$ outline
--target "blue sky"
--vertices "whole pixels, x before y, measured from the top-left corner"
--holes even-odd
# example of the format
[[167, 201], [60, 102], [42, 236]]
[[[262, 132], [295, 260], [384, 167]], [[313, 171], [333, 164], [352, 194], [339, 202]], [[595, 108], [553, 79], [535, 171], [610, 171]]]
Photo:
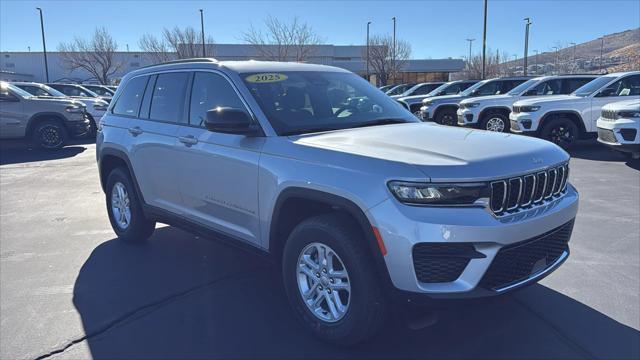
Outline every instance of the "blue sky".
[[[269, 14], [285, 20], [296, 16], [310, 24], [326, 43], [339, 44], [364, 44], [366, 37], [366, 21], [372, 21], [371, 30], [372, 34], [392, 32], [392, 15], [397, 17], [397, 36], [412, 43], [413, 58], [437, 58], [466, 56], [469, 48], [465, 38], [477, 38], [473, 44], [475, 53], [481, 49], [483, 4], [481, 0], [441, 1], [192, 1], [16, 1], [0, 0], [0, 51], [26, 51], [29, 45], [32, 51], [42, 51], [38, 13], [34, 7], [43, 7], [48, 49], [55, 50], [60, 42], [72, 40], [74, 36], [88, 36], [96, 26], [106, 26], [118, 43], [120, 50], [126, 50], [126, 43], [132, 51], [138, 49], [138, 40], [145, 32], [159, 34], [163, 27], [192, 26], [199, 30], [199, 7], [205, 10], [205, 31], [218, 43], [238, 43], [242, 34], [252, 23], [258, 27]], [[525, 1], [509, 0], [489, 0], [487, 47], [518, 55], [522, 53], [524, 32], [523, 17], [532, 18], [530, 49], [546, 51], [554, 46], [590, 40], [609, 33], [640, 27], [640, 0], [584, 0], [580, 1], [552, 0]]]

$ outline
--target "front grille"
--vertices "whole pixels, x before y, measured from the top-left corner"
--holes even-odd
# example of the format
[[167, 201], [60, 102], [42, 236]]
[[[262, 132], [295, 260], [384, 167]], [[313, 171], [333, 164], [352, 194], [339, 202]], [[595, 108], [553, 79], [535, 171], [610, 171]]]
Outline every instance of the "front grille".
[[484, 255], [476, 251], [472, 244], [468, 243], [418, 243], [413, 247], [412, 254], [415, 273], [419, 282], [426, 283], [438, 283], [455, 281], [462, 273], [471, 259], [476, 258], [485, 257]]
[[613, 110], [602, 110], [601, 114], [601, 118], [609, 120], [615, 120], [617, 115], [617, 111]]
[[499, 215], [504, 215], [537, 205], [561, 196], [565, 191], [569, 172], [568, 163], [539, 172], [525, 175], [508, 179], [495, 181], [491, 183], [491, 190], [490, 207], [494, 214]]
[[598, 128], [598, 138], [602, 141], [610, 143], [616, 143], [618, 142], [613, 131], [608, 129]]
[[557, 261], [568, 248], [568, 244], [572, 231], [574, 222], [573, 220], [559, 227], [539, 236], [521, 242], [506, 246], [500, 249], [480, 282], [481, 287], [492, 290], [499, 290], [526, 280], [546, 269]]

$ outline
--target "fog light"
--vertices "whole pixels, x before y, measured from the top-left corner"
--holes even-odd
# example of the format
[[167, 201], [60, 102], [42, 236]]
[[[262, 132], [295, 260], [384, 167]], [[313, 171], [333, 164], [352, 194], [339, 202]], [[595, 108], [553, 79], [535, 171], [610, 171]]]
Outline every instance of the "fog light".
[[529, 119], [526, 119], [521, 121], [522, 126], [526, 129], [531, 129], [532, 123], [533, 122]]

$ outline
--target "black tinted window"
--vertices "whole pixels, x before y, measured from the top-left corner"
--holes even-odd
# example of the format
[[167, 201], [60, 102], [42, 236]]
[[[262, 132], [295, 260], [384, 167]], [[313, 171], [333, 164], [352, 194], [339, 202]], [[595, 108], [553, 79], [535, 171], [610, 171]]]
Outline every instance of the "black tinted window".
[[478, 88], [473, 94], [475, 96], [482, 96], [495, 95], [500, 93], [500, 82], [498, 81], [492, 81], [486, 83]]
[[522, 79], [524, 80], [509, 80], [501, 81], [501, 83], [499, 91], [497, 94], [505, 94], [507, 93], [514, 88], [519, 85], [526, 81], [526, 80]]
[[133, 116], [137, 117], [148, 77], [138, 77], [130, 80], [119, 97], [113, 109], [114, 114]]
[[244, 105], [228, 81], [223, 76], [212, 73], [196, 73], [194, 79], [191, 96], [190, 111], [190, 116], [189, 123], [192, 125], [203, 126], [207, 111], [219, 107], [227, 107], [245, 109]]
[[573, 92], [582, 86], [589, 82], [593, 80], [593, 78], [569, 78], [563, 80], [563, 94], [569, 94]]
[[154, 88], [153, 96], [151, 100], [150, 115], [150, 119], [171, 122], [180, 122], [184, 114], [185, 92], [190, 73], [182, 72], [175, 73], [167, 73], [158, 75]]

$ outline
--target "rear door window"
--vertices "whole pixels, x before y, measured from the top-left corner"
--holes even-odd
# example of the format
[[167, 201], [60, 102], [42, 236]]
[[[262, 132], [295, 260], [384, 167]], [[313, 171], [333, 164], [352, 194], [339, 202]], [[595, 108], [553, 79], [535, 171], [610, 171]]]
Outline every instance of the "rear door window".
[[158, 75], [153, 91], [151, 102], [149, 118], [153, 120], [180, 123], [184, 116], [185, 96], [190, 73], [186, 72], [173, 72]]
[[148, 77], [146, 76], [142, 76], [131, 79], [126, 85], [113, 108], [113, 113], [119, 115], [123, 115], [137, 117], [139, 113], [140, 106], [143, 96]]

